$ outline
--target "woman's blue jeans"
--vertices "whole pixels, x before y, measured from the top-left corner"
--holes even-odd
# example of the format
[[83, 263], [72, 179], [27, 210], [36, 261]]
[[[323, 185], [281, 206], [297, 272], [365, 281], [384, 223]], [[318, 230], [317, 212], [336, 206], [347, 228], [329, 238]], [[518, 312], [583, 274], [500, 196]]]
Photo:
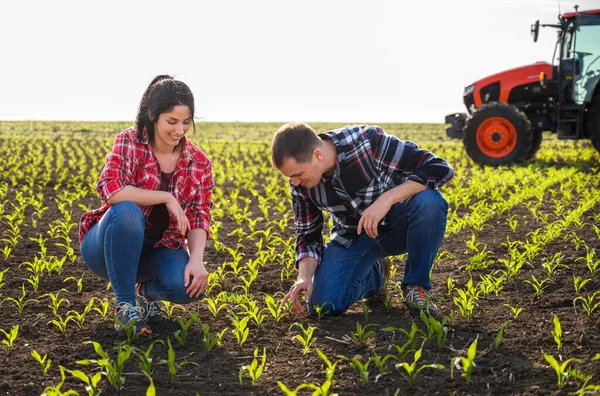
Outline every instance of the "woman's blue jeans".
[[439, 191], [427, 189], [398, 204], [391, 210], [387, 226], [378, 228], [378, 236], [374, 239], [363, 233], [347, 248], [333, 242], [326, 245], [319, 265], [313, 277], [313, 290], [308, 302], [309, 312], [315, 314], [314, 307], [322, 306], [324, 311], [339, 313], [346, 311], [352, 304], [360, 299], [374, 296], [380, 291], [383, 281], [382, 273], [375, 262], [383, 257], [407, 253], [407, 258], [402, 285], [418, 285], [431, 290], [430, 272], [438, 250], [442, 242], [446, 227], [448, 204]]
[[135, 301], [136, 283], [141, 284], [141, 294], [149, 300], [163, 300], [181, 304], [186, 304], [203, 298], [204, 294], [192, 299], [185, 293], [184, 278], [184, 270], [189, 260], [189, 253], [186, 248], [174, 249], [153, 246], [157, 241], [144, 241], [145, 219], [139, 205], [129, 201], [124, 201], [111, 206], [98, 223], [93, 226], [84, 237], [81, 246], [81, 254], [87, 266], [100, 277], [110, 281], [115, 294], [117, 303]]

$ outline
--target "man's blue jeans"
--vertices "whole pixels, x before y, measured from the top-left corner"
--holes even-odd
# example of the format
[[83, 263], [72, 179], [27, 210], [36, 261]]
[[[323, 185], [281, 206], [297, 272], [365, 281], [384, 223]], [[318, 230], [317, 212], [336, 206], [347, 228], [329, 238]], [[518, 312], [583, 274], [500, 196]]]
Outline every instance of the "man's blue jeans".
[[118, 303], [135, 301], [136, 282], [141, 284], [141, 292], [148, 300], [164, 300], [180, 304], [185, 304], [202, 299], [204, 295], [192, 299], [185, 293], [184, 278], [184, 270], [189, 260], [189, 253], [186, 248], [172, 249], [165, 247], [153, 248], [155, 241], [144, 241], [145, 219], [139, 205], [129, 201], [124, 201], [111, 206], [98, 223], [93, 226], [85, 236], [81, 245], [81, 254], [87, 266], [99, 276], [111, 282]]
[[314, 306], [322, 306], [324, 311], [339, 313], [346, 311], [353, 303], [360, 299], [374, 296], [381, 290], [383, 275], [375, 262], [384, 257], [408, 253], [402, 285], [418, 285], [431, 290], [430, 273], [436, 255], [444, 236], [447, 218], [448, 204], [439, 191], [427, 189], [397, 204], [390, 213], [387, 226], [378, 228], [378, 236], [374, 239], [363, 232], [348, 249], [333, 242], [326, 245], [319, 265], [313, 277], [313, 290], [308, 302], [309, 312], [314, 313]]

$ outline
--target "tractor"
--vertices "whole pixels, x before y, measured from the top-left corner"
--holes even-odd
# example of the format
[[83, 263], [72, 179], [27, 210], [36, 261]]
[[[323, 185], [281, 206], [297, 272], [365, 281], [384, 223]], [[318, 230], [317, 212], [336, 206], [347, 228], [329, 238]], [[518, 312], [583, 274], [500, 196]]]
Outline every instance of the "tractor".
[[[468, 112], [451, 114], [445, 117], [445, 123], [450, 125], [446, 130], [448, 137], [462, 139], [467, 153], [475, 163], [494, 166], [522, 162], [533, 158], [541, 145], [543, 131], [552, 131], [560, 139], [590, 139], [596, 150], [600, 150], [600, 10], [579, 11], [576, 5], [575, 10], [558, 16], [558, 24], [542, 24], [541, 26], [558, 29], [558, 37], [555, 52], [558, 56], [554, 66], [543, 61], [495, 74], [475, 82], [464, 89], [463, 100]], [[534, 42], [537, 42], [540, 26], [539, 20], [530, 27]]]

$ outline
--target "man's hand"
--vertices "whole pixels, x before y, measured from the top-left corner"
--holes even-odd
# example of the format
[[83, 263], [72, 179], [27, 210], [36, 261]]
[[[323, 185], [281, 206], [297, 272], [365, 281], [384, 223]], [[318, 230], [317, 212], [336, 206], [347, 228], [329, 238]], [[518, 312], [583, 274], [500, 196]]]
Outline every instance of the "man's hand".
[[359, 221], [357, 230], [357, 234], [360, 235], [363, 229], [369, 237], [374, 238], [378, 237], [378, 224], [389, 211], [391, 207], [391, 204], [381, 196], [377, 200], [370, 205], [365, 211]]
[[208, 273], [203, 264], [201, 258], [200, 260], [191, 258], [185, 268], [184, 273], [184, 286], [187, 288], [186, 291], [190, 298], [194, 298], [200, 296], [206, 289], [208, 282]]
[[304, 306], [300, 300], [301, 292], [305, 291], [305, 297], [307, 301], [312, 293], [313, 284], [312, 279], [318, 265], [318, 261], [312, 257], [306, 257], [298, 262], [298, 266], [299, 274], [296, 283], [291, 287], [289, 292], [284, 297], [280, 306], [284, 306], [289, 299], [297, 312], [302, 313], [304, 312]]
[[295, 284], [291, 287], [289, 292], [285, 295], [281, 303], [283, 306], [287, 300], [291, 301], [292, 305], [296, 310], [297, 312], [302, 313], [304, 312], [304, 306], [300, 299], [301, 292], [305, 291], [306, 300], [308, 300], [312, 292], [312, 280], [298, 279]]

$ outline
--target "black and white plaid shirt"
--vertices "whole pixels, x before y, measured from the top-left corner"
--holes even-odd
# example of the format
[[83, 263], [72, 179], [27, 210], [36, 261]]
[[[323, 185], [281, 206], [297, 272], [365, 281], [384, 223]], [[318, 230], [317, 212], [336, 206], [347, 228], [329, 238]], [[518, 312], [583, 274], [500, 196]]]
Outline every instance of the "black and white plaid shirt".
[[[401, 140], [394, 136], [386, 134], [379, 126], [348, 126], [318, 135], [323, 139], [330, 139], [337, 150], [337, 162], [334, 174], [330, 178], [323, 177], [318, 185], [312, 188], [290, 184], [296, 231], [296, 263], [306, 257], [313, 257], [320, 263], [323, 246], [322, 230], [324, 221], [322, 211], [329, 212], [333, 222], [330, 241], [349, 247], [357, 237], [356, 229], [360, 218], [366, 209], [383, 193], [409, 180], [420, 183], [431, 189], [436, 189], [451, 179], [455, 173], [445, 160], [426, 150], [419, 149], [415, 143]], [[386, 216], [379, 225], [385, 225], [387, 220]]]

